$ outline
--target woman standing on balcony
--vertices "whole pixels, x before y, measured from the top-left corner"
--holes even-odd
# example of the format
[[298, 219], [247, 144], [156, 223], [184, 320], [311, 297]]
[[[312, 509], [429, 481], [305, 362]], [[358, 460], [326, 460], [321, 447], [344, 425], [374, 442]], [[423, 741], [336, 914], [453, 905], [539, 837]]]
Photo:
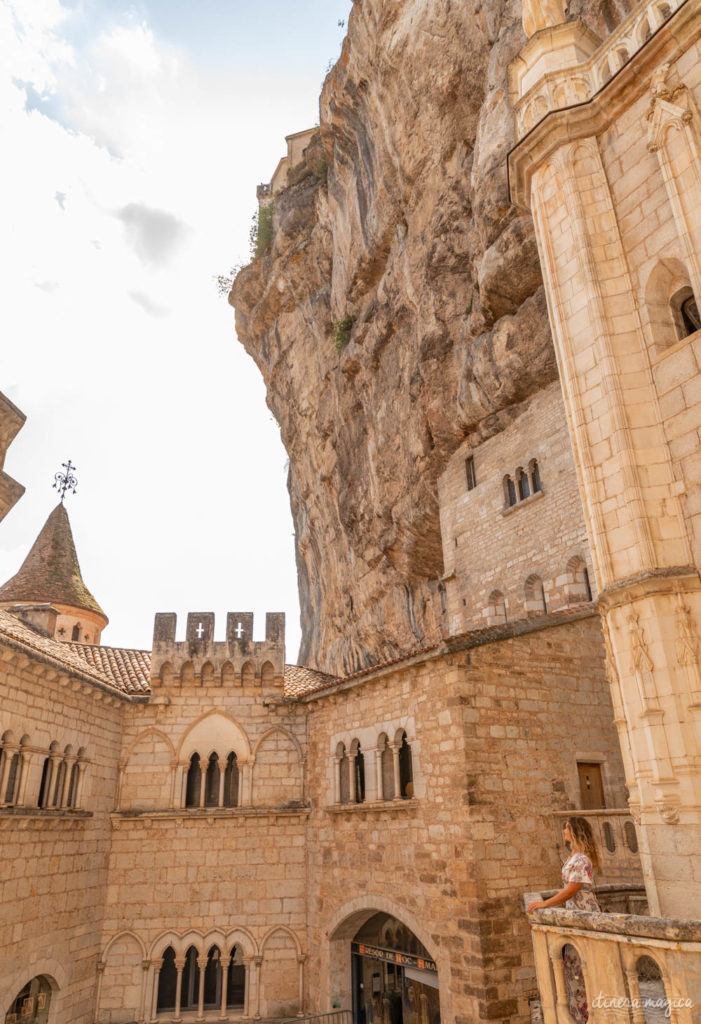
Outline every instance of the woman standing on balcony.
[[[594, 872], [600, 869], [598, 850], [591, 828], [587, 820], [581, 817], [573, 816], [567, 820], [563, 829], [563, 838], [570, 847], [571, 855], [562, 868], [563, 888], [547, 900], [535, 901], [529, 904], [528, 911], [558, 906], [564, 903], [567, 910], [600, 912], [601, 908], [594, 892], [593, 883]], [[576, 950], [571, 944], [566, 944], [562, 951], [569, 1010], [576, 1024], [587, 1024], [589, 1016], [581, 962]]]

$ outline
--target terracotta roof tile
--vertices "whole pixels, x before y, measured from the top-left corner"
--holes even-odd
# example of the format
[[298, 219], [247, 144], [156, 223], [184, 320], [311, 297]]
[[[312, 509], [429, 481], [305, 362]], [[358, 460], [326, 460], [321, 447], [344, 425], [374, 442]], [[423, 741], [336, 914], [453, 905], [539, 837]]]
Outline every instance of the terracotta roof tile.
[[334, 681], [334, 677], [326, 674], [303, 666], [293, 665], [285, 665], [284, 680], [284, 688], [286, 697], [298, 697], [323, 687]]
[[75, 643], [69, 643], [64, 645], [68, 647], [88, 665], [96, 670], [113, 685], [125, 693], [132, 695], [150, 694], [150, 652], [134, 649], [126, 649]]
[[73, 645], [60, 642], [43, 635], [21, 622], [13, 615], [0, 609], [0, 642], [4, 638], [19, 645], [26, 650], [51, 661], [65, 671], [77, 672], [87, 680], [104, 686], [113, 690], [125, 691], [95, 666], [87, 662], [72, 649]]

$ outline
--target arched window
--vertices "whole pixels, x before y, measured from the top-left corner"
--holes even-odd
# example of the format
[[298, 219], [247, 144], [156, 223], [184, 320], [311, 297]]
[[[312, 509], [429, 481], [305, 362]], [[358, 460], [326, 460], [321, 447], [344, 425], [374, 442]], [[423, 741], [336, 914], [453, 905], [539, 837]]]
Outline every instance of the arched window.
[[246, 970], [243, 960], [243, 949], [239, 946], [233, 946], [228, 966], [227, 1001], [227, 1009], [243, 1009], [245, 1002], [246, 976]]
[[209, 757], [206, 773], [205, 784], [204, 805], [207, 807], [217, 807], [219, 803], [220, 773], [218, 756], [216, 752], [212, 752]]
[[49, 774], [51, 762], [51, 758], [47, 756], [44, 760], [42, 771], [39, 793], [37, 802], [37, 806], [44, 809], [48, 804], [48, 794]]
[[514, 481], [510, 475], [506, 475], [503, 480], [504, 494], [504, 503], [507, 508], [515, 505], [517, 501], [516, 488]]
[[196, 948], [194, 946], [190, 946], [187, 951], [185, 958], [185, 963], [182, 976], [181, 1005], [181, 1010], [192, 1010], [197, 1009], [199, 997], [199, 978], [198, 955]]
[[399, 751], [399, 762], [400, 794], [403, 799], [411, 799], [414, 795], [413, 770], [411, 748], [407, 740], [406, 732], [403, 731]]
[[342, 805], [350, 802], [350, 761], [344, 744], [340, 743], [337, 752], [339, 779], [338, 783], [339, 801]]
[[200, 677], [202, 686], [210, 686], [214, 684], [214, 669], [212, 664], [208, 661], [202, 667]]
[[67, 800], [67, 806], [70, 808], [76, 808], [77, 804], [78, 786], [80, 774], [80, 767], [77, 761], [72, 765], [69, 782], [69, 788]]
[[239, 775], [237, 756], [235, 752], [231, 752], [228, 756], [225, 773], [224, 788], [224, 798], [223, 805], [226, 807], [238, 807]]
[[6, 1024], [44, 1024], [48, 1021], [52, 994], [51, 986], [46, 977], [38, 976], [30, 981], [17, 995], [9, 1007], [5, 1019]]
[[543, 614], [547, 611], [543, 582], [537, 574], [533, 574], [526, 580], [524, 589], [525, 595], [525, 610], [527, 615], [532, 616]]
[[57, 766], [53, 797], [51, 802], [53, 807], [60, 808], [62, 804], [65, 783], [66, 781], [66, 764], [64, 760], [60, 760]]
[[221, 952], [219, 947], [215, 945], [208, 951], [204, 974], [204, 1000], [203, 1005], [204, 1009], [220, 1009], [222, 996], [222, 973]]
[[516, 472], [517, 479], [518, 499], [523, 500], [530, 496], [530, 488], [527, 474], [519, 467]]
[[194, 753], [191, 757], [187, 775], [186, 790], [186, 796], [185, 807], [200, 807], [201, 785], [201, 774], [200, 757], [198, 753]]
[[680, 340], [692, 334], [701, 329], [701, 320], [697, 303], [693, 292], [690, 286], [685, 286], [674, 293], [670, 300], [670, 306]]
[[79, 642], [80, 640], [81, 629], [81, 625], [78, 623], [73, 626], [71, 638], [72, 642]]
[[354, 740], [351, 746], [353, 778], [353, 796], [355, 803], [360, 803], [364, 802], [365, 796], [365, 773], [364, 756], [361, 749], [361, 745], [359, 740]]
[[650, 341], [656, 353], [661, 352], [699, 330], [701, 326], [698, 302], [692, 288], [688, 272], [683, 262], [677, 259], [663, 259], [658, 262], [652, 271], [646, 283], [644, 317]]
[[638, 960], [636, 966], [641, 999], [644, 1017], [646, 1024], [656, 1024], [662, 1016], [669, 1020], [669, 1006], [661, 970], [657, 962], [651, 956], [643, 955]]
[[174, 1011], [176, 998], [177, 974], [175, 963], [175, 950], [169, 945], [162, 956], [158, 979], [157, 1011]]
[[394, 789], [394, 776], [393, 753], [386, 735], [382, 734], [378, 744], [380, 751], [381, 764], [382, 796], [382, 800], [393, 800], [395, 796]]
[[531, 489], [533, 494], [540, 492], [542, 490], [542, 486], [539, 465], [537, 460], [533, 459], [529, 464], [529, 470], [531, 485]]
[[603, 823], [603, 830], [604, 842], [607, 850], [611, 853], [615, 853], [616, 845], [613, 830], [611, 823], [607, 821]]
[[587, 996], [581, 959], [575, 947], [567, 942], [562, 948], [562, 957], [564, 965], [565, 986], [568, 1006], [571, 1017], [575, 1021], [583, 1019], [581, 1010], [582, 1000], [586, 1002]]
[[486, 616], [488, 625], [500, 625], [507, 622], [506, 602], [503, 594], [500, 590], [495, 590], [490, 594], [486, 611]]
[[568, 605], [591, 601], [593, 598], [588, 570], [584, 560], [579, 556], [574, 556], [568, 562], [566, 568], [566, 597]]
[[639, 848], [638, 845], [637, 835], [633, 821], [627, 821], [624, 826], [624, 833], [626, 844], [632, 853], [637, 853]]

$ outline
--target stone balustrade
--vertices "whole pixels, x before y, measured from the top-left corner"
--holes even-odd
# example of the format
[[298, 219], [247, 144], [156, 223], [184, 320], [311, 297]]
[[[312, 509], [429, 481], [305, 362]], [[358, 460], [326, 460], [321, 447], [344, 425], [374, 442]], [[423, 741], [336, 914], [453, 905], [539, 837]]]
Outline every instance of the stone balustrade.
[[578, 22], [569, 22], [535, 33], [509, 68], [510, 97], [514, 108], [517, 140], [521, 139], [550, 112], [587, 102], [628, 63], [631, 58], [686, 0], [643, 0], [603, 43], [594, 32]]
[[611, 808], [592, 810], [578, 810], [555, 812], [553, 825], [554, 839], [562, 863], [569, 857], [569, 851], [562, 838], [562, 829], [568, 817], [575, 815], [585, 818], [591, 826], [600, 853], [601, 869], [597, 876], [597, 881], [603, 884], [623, 883], [642, 884], [642, 869], [638, 847], [636, 826], [628, 808]]
[[[585, 984], [590, 1023], [647, 1024], [671, 1020], [672, 1024], [691, 1024], [698, 1021], [701, 1002], [701, 921], [654, 918], [630, 914], [581, 912], [551, 908], [532, 912], [530, 919], [541, 1005], [545, 1024], [572, 1024], [565, 971], [565, 957], [569, 965], [579, 959]], [[545, 894], [536, 893], [524, 896], [525, 905]]]

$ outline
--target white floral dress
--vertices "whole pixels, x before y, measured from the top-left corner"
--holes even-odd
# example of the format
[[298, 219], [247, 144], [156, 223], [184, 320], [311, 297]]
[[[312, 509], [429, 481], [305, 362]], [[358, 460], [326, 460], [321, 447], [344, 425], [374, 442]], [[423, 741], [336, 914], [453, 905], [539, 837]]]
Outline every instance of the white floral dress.
[[581, 883], [581, 887], [577, 893], [565, 903], [566, 909], [572, 910], [600, 912], [601, 908], [594, 892], [593, 881], [593, 871], [591, 862], [588, 856], [580, 851], [571, 855], [562, 867], [562, 877], [563, 887], [572, 882]]
[[[601, 910], [593, 888], [593, 871], [590, 859], [584, 853], [576, 852], [563, 864], [562, 873], [563, 887], [572, 882], [582, 883], [581, 887], [575, 895], [566, 901], [565, 909], [592, 912]], [[589, 1016], [586, 990], [580, 958], [574, 946], [567, 944], [563, 949], [564, 970], [568, 1004], [571, 1016], [577, 1024], [587, 1024]]]

